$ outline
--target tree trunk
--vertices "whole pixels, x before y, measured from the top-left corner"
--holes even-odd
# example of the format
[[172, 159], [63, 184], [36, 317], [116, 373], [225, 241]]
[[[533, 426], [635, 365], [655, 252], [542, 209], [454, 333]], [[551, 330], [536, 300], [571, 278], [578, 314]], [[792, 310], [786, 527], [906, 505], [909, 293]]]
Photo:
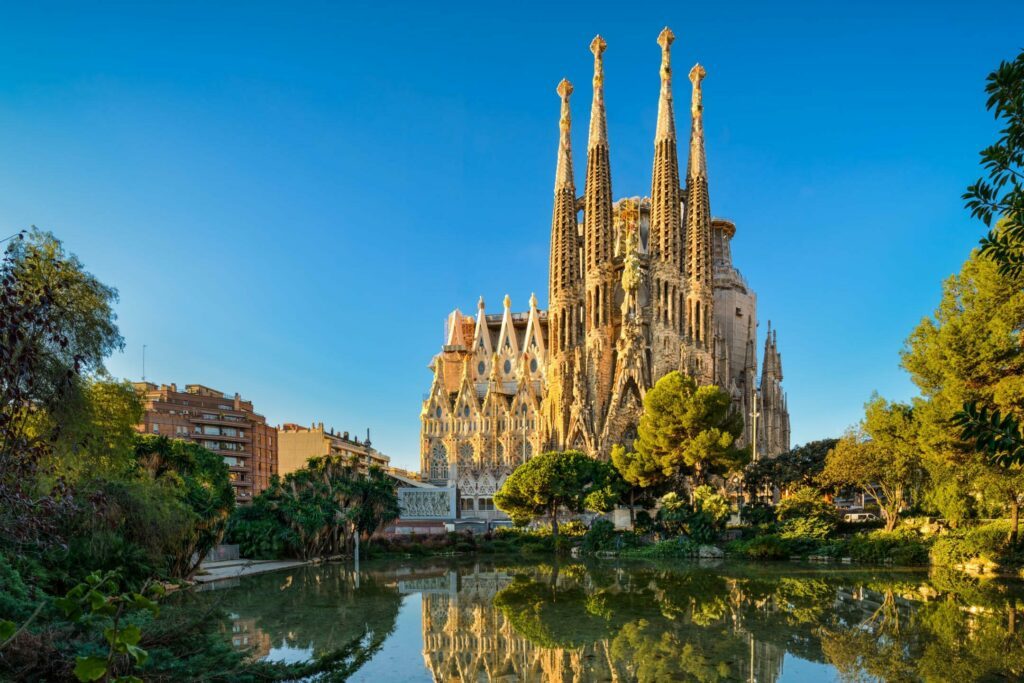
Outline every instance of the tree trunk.
[[1016, 546], [1018, 540], [1019, 518], [1020, 505], [1019, 500], [1015, 495], [1010, 503], [1011, 521], [1011, 526], [1008, 538], [1008, 541], [1011, 546]]
[[894, 515], [887, 509], [885, 513], [886, 520], [884, 530], [890, 532], [894, 530], [896, 523], [896, 516]]
[[630, 525], [631, 529], [635, 527], [635, 515], [634, 511], [635, 497], [635, 489], [631, 489], [630, 494], [630, 504], [629, 508], [630, 518]]
[[552, 534], [553, 539], [557, 542], [558, 533], [558, 529], [557, 510], [558, 506], [556, 502], [551, 505], [551, 512]]

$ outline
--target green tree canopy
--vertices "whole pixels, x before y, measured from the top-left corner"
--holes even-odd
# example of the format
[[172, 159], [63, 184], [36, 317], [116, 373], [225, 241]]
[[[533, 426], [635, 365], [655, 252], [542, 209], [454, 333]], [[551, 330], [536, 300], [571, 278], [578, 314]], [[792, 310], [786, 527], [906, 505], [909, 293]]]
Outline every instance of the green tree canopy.
[[809, 442], [771, 458], [763, 458], [749, 464], [744, 471], [744, 488], [754, 495], [769, 488], [777, 487], [785, 498], [797, 489], [815, 484], [818, 476], [823, 469], [828, 452], [834, 448], [839, 439], [830, 438]]
[[544, 515], [551, 517], [553, 536], [558, 535], [558, 515], [561, 508], [577, 514], [585, 510], [606, 511], [618, 496], [609, 490], [616, 474], [609, 463], [593, 459], [578, 451], [560, 452], [546, 452], [527, 461], [516, 468], [494, 495], [495, 505], [511, 517], [516, 524], [521, 525]]
[[981, 163], [989, 175], [969, 187], [963, 198], [974, 216], [982, 219], [987, 226], [998, 220], [998, 226], [982, 239], [982, 253], [991, 258], [1005, 275], [1018, 276], [1024, 273], [1024, 50], [1012, 61], [1005, 61], [989, 75], [986, 90], [989, 96], [987, 106], [1002, 126], [999, 139], [981, 152]]
[[241, 544], [244, 553], [269, 558], [285, 555], [307, 559], [337, 554], [343, 551], [355, 534], [370, 535], [382, 525], [397, 518], [399, 513], [394, 481], [378, 468], [372, 466], [365, 473], [350, 459], [335, 455], [311, 458], [305, 467], [280, 478], [273, 477], [269, 488], [254, 499], [251, 506], [238, 508], [230, 523], [229, 538]]
[[889, 531], [894, 528], [900, 511], [923, 482], [924, 472], [918, 439], [919, 423], [911, 406], [886, 400], [876, 395], [865, 406], [865, 418], [859, 426], [845, 435], [829, 453], [819, 480], [823, 485], [840, 488], [847, 487], [860, 488], [878, 500]]
[[959, 520], [972, 513], [973, 505], [964, 504], [974, 498], [982, 509], [994, 501], [1014, 516], [1024, 498], [1024, 477], [1018, 472], [1007, 472], [993, 462], [976, 441], [964, 439], [957, 419], [965, 403], [974, 403], [1005, 416], [1024, 417], [1024, 275], [1001, 271], [996, 263], [975, 251], [958, 272], [944, 283], [942, 298], [932, 317], [923, 319], [904, 344], [902, 363], [923, 395], [914, 409], [921, 422], [921, 444], [933, 486], [930, 497], [947, 517]]
[[660, 379], [644, 397], [644, 409], [638, 429], [639, 437], [635, 444], [639, 459], [638, 470], [644, 472], [645, 479], [654, 482], [653, 467], [656, 462], [660, 468], [662, 477], [677, 480], [690, 475], [699, 483], [703, 483], [709, 474], [723, 474], [740, 469], [749, 457], [747, 451], [736, 447], [736, 440], [743, 432], [743, 417], [733, 410], [729, 394], [715, 385], [698, 386], [691, 377], [673, 371]]

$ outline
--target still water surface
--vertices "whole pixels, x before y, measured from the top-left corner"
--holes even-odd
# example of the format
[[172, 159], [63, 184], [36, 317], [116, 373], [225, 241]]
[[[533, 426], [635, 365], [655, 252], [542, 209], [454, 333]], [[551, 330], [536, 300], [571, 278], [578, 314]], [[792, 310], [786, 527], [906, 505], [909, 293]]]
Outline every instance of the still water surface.
[[791, 564], [563, 562], [556, 564], [499, 558], [469, 561], [417, 561], [364, 564], [358, 575], [342, 564], [312, 567], [242, 578], [200, 595], [199, 600], [216, 603], [231, 615], [225, 629], [236, 648], [247, 649], [256, 657], [297, 662], [331, 652], [363, 634], [361, 654], [365, 661], [351, 678], [356, 681], [503, 681], [759, 681], [991, 681], [1024, 680], [1024, 589], [1016, 582], [978, 581], [950, 571], [901, 571]]

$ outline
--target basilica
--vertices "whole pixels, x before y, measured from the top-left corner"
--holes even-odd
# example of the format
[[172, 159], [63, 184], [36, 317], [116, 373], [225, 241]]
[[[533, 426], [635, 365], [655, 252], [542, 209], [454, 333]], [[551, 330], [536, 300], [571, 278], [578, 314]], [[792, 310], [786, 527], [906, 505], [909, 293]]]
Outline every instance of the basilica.
[[756, 294], [732, 263], [731, 246], [737, 227], [729, 220], [712, 217], [705, 155], [702, 86], [706, 71], [699, 63], [691, 71], [691, 129], [685, 178], [679, 170], [672, 86], [671, 46], [675, 36], [666, 27], [657, 38], [661, 50], [660, 87], [650, 196], [613, 199], [604, 91], [603, 56], [607, 43], [598, 35], [590, 45], [595, 61], [583, 195], [577, 194], [571, 151], [571, 84], [564, 79], [556, 88], [561, 101], [551, 234], [547, 311], [541, 309], [532, 294], [526, 311], [514, 312], [506, 294], [501, 313], [488, 314], [481, 297], [475, 316], [455, 310], [447, 316], [443, 345], [430, 364], [434, 379], [421, 411], [421, 478], [435, 484], [457, 488], [463, 517], [487, 519], [499, 516], [491, 497], [516, 466], [543, 450], [574, 449], [605, 458], [615, 444], [630, 445], [636, 436], [644, 395], [658, 379], [675, 370], [726, 389], [747, 424], [741, 443], [753, 446], [754, 457], [771, 457], [789, 448], [789, 420], [776, 332], [768, 325], [758, 374]]

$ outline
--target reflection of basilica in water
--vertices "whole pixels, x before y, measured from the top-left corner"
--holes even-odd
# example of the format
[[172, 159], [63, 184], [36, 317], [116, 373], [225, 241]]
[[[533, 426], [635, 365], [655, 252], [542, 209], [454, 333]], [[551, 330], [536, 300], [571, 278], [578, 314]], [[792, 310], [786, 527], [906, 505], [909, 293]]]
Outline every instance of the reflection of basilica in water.
[[[464, 572], [459, 576], [453, 570], [444, 576], [402, 585], [403, 590], [422, 592], [423, 658], [435, 681], [447, 683], [534, 681], [614, 681], [659, 680], [658, 673], [698, 674], [683, 661], [689, 655], [692, 665], [715, 672], [707, 680], [753, 681], [772, 683], [780, 678], [785, 650], [771, 643], [759, 641], [726, 611], [711, 617], [699, 613], [700, 603], [691, 603], [691, 615], [673, 615], [703, 630], [721, 632], [717, 639], [729, 647], [693, 650], [690, 643], [674, 641], [658, 626], [655, 643], [679, 647], [679, 661], [658, 669], [643, 666], [633, 658], [636, 648], [630, 637], [640, 636], [653, 619], [639, 618], [626, 623], [637, 628], [619, 628], [614, 610], [615, 595], [625, 598], [636, 593], [636, 586], [609, 586], [599, 590], [587, 581], [587, 573], [572, 572], [556, 578], [552, 587], [547, 576], [538, 575], [537, 580], [501, 570]], [[552, 623], [544, 623], [545, 603], [512, 600], [504, 610], [502, 597], [525, 587], [543, 602], [564, 600], [565, 614], [551, 615]], [[593, 633], [594, 618], [607, 634], [589, 642], [586, 633]], [[608, 590], [611, 601], [595, 597]], [[572, 618], [575, 607], [580, 609], [580, 619]], [[567, 642], [559, 646], [560, 634]]]

